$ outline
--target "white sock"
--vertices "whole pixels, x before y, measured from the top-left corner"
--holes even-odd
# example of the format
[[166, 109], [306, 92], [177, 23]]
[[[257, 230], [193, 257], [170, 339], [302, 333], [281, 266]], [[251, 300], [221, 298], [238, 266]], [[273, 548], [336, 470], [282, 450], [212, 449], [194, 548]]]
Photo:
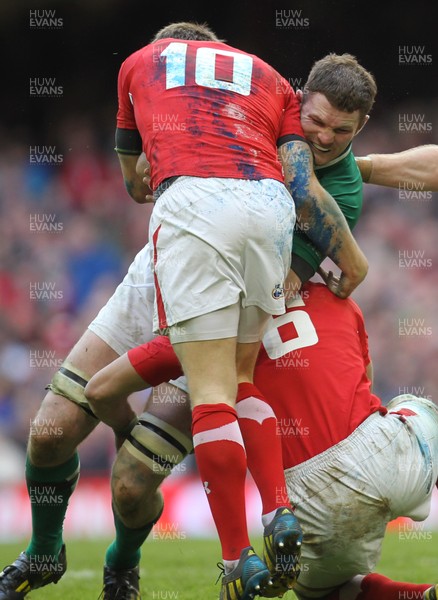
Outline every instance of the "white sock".
[[272, 521], [273, 520], [278, 509], [278, 508], [266, 514], [262, 515], [262, 525], [265, 527], [269, 525]]
[[355, 600], [361, 591], [361, 583], [365, 576], [359, 575], [354, 577], [354, 578], [344, 585], [339, 589], [339, 600]]
[[225, 571], [225, 575], [229, 574], [232, 571], [237, 567], [239, 561], [238, 559], [236, 560], [223, 560], [224, 567]]

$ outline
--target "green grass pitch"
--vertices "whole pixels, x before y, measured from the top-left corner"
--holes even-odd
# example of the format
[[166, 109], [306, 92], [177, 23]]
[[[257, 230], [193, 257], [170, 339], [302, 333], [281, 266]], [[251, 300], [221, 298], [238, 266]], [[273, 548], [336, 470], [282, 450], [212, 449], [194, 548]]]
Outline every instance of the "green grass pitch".
[[[151, 539], [143, 545], [141, 568], [141, 592], [143, 600], [217, 600], [219, 593], [219, 584], [214, 585], [219, 573], [216, 563], [220, 560], [219, 544], [213, 540], [193, 540], [189, 539], [157, 540]], [[38, 600], [97, 600], [101, 591], [102, 567], [104, 553], [108, 542], [104, 540], [67, 540], [67, 549], [68, 571], [57, 585], [51, 585], [31, 593], [27, 598]], [[436, 583], [438, 576], [437, 564], [438, 546], [438, 531], [412, 539], [412, 536], [401, 536], [396, 532], [388, 534], [385, 540], [382, 557], [378, 569], [380, 573], [397, 580], [417, 582]], [[0, 544], [0, 568], [13, 561], [26, 544], [22, 543]], [[293, 591], [284, 596], [284, 600], [296, 600]], [[258, 551], [261, 547], [261, 539], [253, 542]]]

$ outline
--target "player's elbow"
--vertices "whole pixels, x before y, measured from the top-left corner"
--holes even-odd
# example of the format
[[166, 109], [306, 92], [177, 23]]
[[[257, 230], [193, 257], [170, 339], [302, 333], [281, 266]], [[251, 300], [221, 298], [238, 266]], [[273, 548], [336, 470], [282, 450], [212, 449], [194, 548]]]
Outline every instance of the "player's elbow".
[[353, 274], [354, 278], [358, 283], [358, 284], [362, 282], [366, 277], [368, 273], [369, 267], [368, 261], [365, 258], [358, 267], [353, 270]]
[[348, 273], [347, 273], [350, 280], [353, 281], [358, 285], [365, 279], [368, 273], [369, 268], [369, 264], [367, 258], [358, 247], [357, 250], [349, 263]]

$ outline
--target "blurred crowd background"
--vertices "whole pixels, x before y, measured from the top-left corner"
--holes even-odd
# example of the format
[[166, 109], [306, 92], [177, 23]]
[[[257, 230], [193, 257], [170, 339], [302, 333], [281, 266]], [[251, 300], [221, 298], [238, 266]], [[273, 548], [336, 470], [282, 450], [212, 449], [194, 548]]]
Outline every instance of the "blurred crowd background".
[[[78, 2], [2, 3], [0, 11], [2, 51], [11, 77], [5, 76], [0, 117], [0, 394], [0, 481], [22, 478], [22, 464], [29, 427], [52, 376], [75, 342], [118, 285], [137, 251], [147, 242], [147, 224], [151, 207], [135, 205], [125, 191], [113, 145], [116, 105], [116, 76], [122, 59], [148, 41], [159, 27], [173, 20], [205, 20], [232, 44], [261, 55], [299, 88], [314, 60], [329, 52], [351, 52], [376, 76], [379, 92], [371, 121], [353, 144], [356, 156], [374, 152], [394, 152], [422, 144], [438, 143], [437, 46], [428, 23], [434, 21], [420, 1], [415, 7], [381, 6], [379, 15], [361, 14], [362, 3], [348, 2], [257, 3], [242, 2], [236, 6], [204, 7], [162, 7], [162, 18], [151, 17], [146, 3], [114, 1]], [[385, 402], [399, 393], [408, 392], [438, 400], [438, 302], [438, 195], [414, 190], [385, 189], [371, 185], [365, 186], [363, 215], [354, 233], [370, 262], [370, 274], [354, 295], [365, 314], [375, 372], [375, 390]], [[101, 424], [80, 449], [83, 473], [107, 473], [114, 456], [113, 435]], [[54, 10], [59, 26], [51, 28], [32, 27], [29, 15], [31, 10]], [[31, 78], [55, 78], [56, 97], [30, 94]], [[399, 53], [410, 53], [425, 57], [421, 65], [400, 66]], [[291, 10], [300, 10], [300, 25], [282, 26]], [[140, 407], [145, 394], [137, 394], [132, 401]], [[399, 127], [406, 122], [424, 123], [422, 127]], [[25, 59], [15, 55], [17, 38]]]

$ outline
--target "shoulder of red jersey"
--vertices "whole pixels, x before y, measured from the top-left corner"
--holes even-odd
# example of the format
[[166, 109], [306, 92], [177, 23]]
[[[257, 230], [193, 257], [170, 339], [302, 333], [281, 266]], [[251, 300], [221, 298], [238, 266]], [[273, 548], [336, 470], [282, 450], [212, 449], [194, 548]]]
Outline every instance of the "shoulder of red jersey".
[[145, 46], [135, 51], [126, 57], [122, 63], [120, 67], [121, 72], [129, 70], [137, 61], [148, 47], [149, 46]]
[[337, 305], [342, 306], [344, 310], [347, 307], [354, 313], [358, 315], [363, 319], [363, 315], [362, 311], [356, 302], [350, 297], [343, 299], [339, 298], [329, 289], [325, 283], [309, 281], [304, 284], [302, 288], [301, 293], [304, 301], [310, 300], [312, 303], [321, 302], [328, 303], [334, 306]]
[[324, 313], [341, 315], [343, 321], [347, 321], [347, 315], [349, 315], [348, 320], [355, 328], [359, 335], [361, 341], [364, 360], [367, 365], [370, 361], [368, 347], [368, 335], [366, 329], [364, 316], [362, 311], [358, 304], [350, 297], [342, 299], [334, 295], [324, 283], [314, 282], [307, 282], [303, 287], [301, 293], [309, 313], [316, 314]]

